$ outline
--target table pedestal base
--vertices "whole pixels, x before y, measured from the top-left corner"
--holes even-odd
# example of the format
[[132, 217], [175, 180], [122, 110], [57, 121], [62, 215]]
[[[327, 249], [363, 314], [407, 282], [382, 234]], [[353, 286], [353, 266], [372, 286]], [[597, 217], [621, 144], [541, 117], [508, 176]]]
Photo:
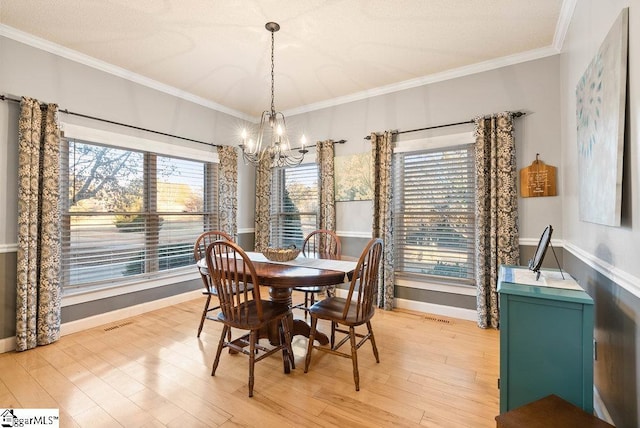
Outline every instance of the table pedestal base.
[[[292, 289], [270, 287], [269, 292], [271, 300], [277, 302], [286, 303], [290, 308], [292, 305]], [[310, 334], [310, 327], [305, 320], [295, 319], [291, 316], [289, 325], [292, 337], [296, 335], [301, 335], [308, 338]], [[270, 325], [267, 334], [271, 344], [279, 344], [279, 337], [276, 325]], [[327, 336], [317, 330], [315, 340], [322, 345], [328, 344], [329, 340]]]

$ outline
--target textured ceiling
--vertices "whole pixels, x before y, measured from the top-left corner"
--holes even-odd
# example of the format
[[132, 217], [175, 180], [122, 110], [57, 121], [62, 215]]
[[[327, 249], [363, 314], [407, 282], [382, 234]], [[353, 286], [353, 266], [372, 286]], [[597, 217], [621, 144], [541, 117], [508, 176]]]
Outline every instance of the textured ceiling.
[[256, 117], [270, 105], [270, 33], [263, 27], [268, 20], [278, 22], [282, 29], [275, 34], [275, 105], [278, 110], [299, 110], [354, 96], [363, 96], [417, 82], [426, 77], [500, 60], [528, 53], [533, 57], [558, 50], [558, 33], [562, 34], [564, 0], [164, 0], [2, 0], [0, 4], [0, 34], [42, 38], [52, 45], [80, 53], [143, 78], [225, 107], [242, 116]]

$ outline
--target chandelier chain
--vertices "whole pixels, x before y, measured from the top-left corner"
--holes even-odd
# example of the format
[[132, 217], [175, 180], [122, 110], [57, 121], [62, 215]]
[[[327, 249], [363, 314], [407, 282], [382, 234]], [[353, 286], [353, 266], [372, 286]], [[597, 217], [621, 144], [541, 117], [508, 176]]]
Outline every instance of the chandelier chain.
[[273, 116], [275, 114], [274, 93], [275, 93], [274, 88], [274, 36], [274, 32], [272, 29], [271, 34], [271, 112]]

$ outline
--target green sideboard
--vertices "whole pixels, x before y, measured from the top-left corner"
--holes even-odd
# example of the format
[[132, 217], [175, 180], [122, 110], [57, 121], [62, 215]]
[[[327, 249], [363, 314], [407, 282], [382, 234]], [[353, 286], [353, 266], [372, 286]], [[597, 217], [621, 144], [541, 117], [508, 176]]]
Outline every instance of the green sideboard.
[[558, 281], [558, 271], [543, 271], [541, 278], [537, 281], [534, 274], [525, 267], [500, 266], [498, 285], [500, 312], [500, 414], [552, 394], [558, 395], [589, 413], [593, 413], [593, 339], [594, 319], [593, 300], [568, 274], [564, 274], [567, 279]]

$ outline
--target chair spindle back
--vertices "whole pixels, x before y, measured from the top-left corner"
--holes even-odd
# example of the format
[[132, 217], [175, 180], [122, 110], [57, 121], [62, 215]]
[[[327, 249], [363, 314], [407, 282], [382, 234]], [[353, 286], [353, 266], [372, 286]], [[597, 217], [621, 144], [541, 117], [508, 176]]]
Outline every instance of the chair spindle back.
[[305, 238], [302, 249], [304, 256], [310, 256], [314, 254], [312, 253], [330, 255], [340, 257], [341, 253], [341, 243], [339, 238], [332, 230], [320, 229], [312, 232]]
[[[363, 321], [372, 317], [375, 311], [375, 307], [378, 289], [378, 282], [383, 246], [383, 241], [379, 238], [373, 238], [368, 244], [363, 251], [354, 271], [347, 298], [347, 302], [343, 311], [343, 319], [347, 318], [351, 305], [356, 305], [356, 317], [357, 321]], [[354, 301], [354, 294], [356, 297]]]
[[[235, 243], [224, 240], [218, 240], [209, 245], [206, 252], [206, 259], [210, 277], [218, 295], [221, 310], [227, 322], [233, 327], [248, 329], [264, 320], [257, 277], [253, 264], [244, 251]], [[250, 316], [250, 307], [255, 307], [257, 318]]]

